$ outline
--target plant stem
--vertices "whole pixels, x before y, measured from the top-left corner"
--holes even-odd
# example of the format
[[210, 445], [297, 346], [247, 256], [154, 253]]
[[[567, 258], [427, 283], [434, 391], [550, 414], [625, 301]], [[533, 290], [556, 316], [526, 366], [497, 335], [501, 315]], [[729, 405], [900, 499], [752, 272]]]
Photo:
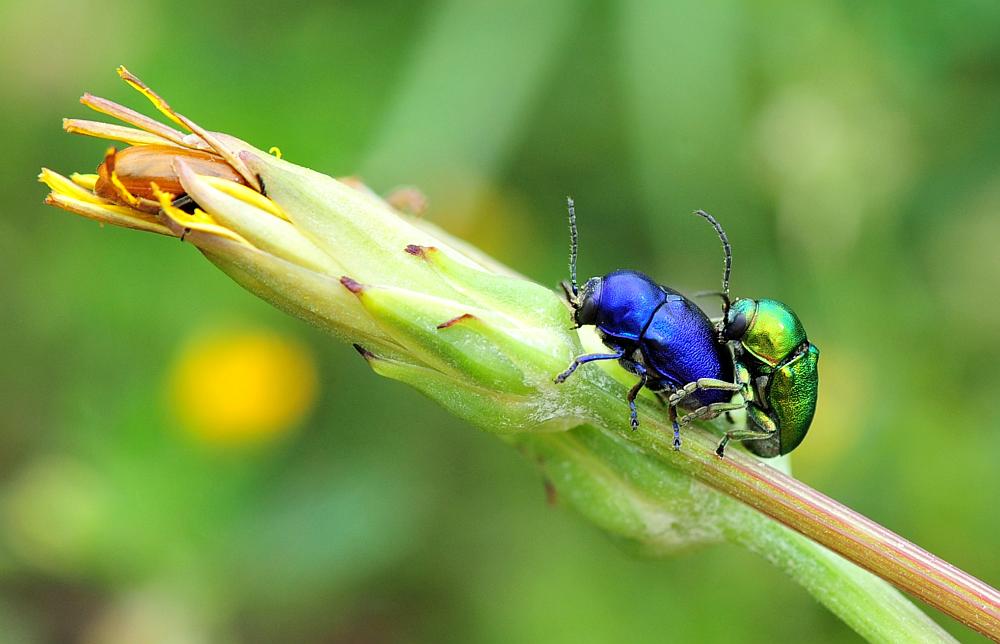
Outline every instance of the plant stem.
[[701, 429], [685, 428], [683, 449], [675, 451], [671, 444], [672, 431], [659, 414], [645, 414], [638, 431], [631, 431], [621, 412], [621, 404], [609, 400], [591, 406], [602, 415], [602, 424], [700, 481], [753, 508], [815, 541], [992, 639], [1000, 641], [1000, 591], [933, 555], [889, 530], [817, 491], [736, 449], [730, 449], [723, 459], [715, 454], [717, 437]]
[[[727, 537], [755, 552], [786, 573], [860, 635], [872, 642], [952, 642], [956, 640], [888, 583], [840, 556], [758, 513], [750, 511], [748, 516], [726, 514]], [[738, 516], [738, 521], [730, 520]]]
[[512, 435], [504, 438], [541, 467], [548, 481], [559, 494], [559, 498], [606, 531], [639, 546], [641, 552], [657, 555], [674, 553], [694, 545], [714, 543], [726, 539], [760, 555], [794, 579], [856, 632], [872, 642], [954, 642], [952, 637], [888, 583], [721, 492], [692, 481], [690, 477], [623, 440], [620, 436], [585, 424], [565, 432]]
[[693, 472], [696, 478], [740, 500], [843, 556], [974, 629], [994, 639], [1000, 638], [1000, 592], [885, 528], [795, 479], [749, 457], [736, 453], [725, 459], [717, 459], [710, 444], [699, 456], [702, 467]]

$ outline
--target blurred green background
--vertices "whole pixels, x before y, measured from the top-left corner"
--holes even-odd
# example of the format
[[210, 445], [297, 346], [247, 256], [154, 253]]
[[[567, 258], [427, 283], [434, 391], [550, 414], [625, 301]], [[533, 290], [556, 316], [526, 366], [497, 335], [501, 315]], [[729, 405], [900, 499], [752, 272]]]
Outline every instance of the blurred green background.
[[[406, 387], [376, 378], [353, 352], [241, 290], [191, 248], [163, 238], [106, 228], [43, 205], [38, 168], [91, 172], [106, 143], [61, 133], [62, 116], [93, 118], [76, 100], [85, 90], [150, 111], [113, 73], [125, 63], [186, 115], [263, 147], [279, 145], [288, 159], [335, 175], [358, 174], [381, 193], [404, 183], [419, 186], [430, 198], [428, 217], [546, 285], [565, 277], [564, 194], [578, 199], [583, 275], [634, 266], [686, 292], [717, 288], [722, 258], [715, 235], [689, 211], [704, 207], [725, 223], [735, 251], [733, 293], [790, 302], [823, 352], [820, 406], [813, 429], [793, 461], [798, 477], [994, 585], [1000, 582], [997, 371], [1000, 270], [1000, 6], [990, 2], [526, 2], [349, 2], [292, 7], [239, 3], [0, 2], [4, 216], [0, 218], [0, 397], [0, 642], [469, 642], [854, 641], [856, 636], [771, 566], [733, 546], [711, 547], [665, 560], [634, 560], [561, 505], [548, 505], [539, 475], [514, 451], [458, 422]], [[977, 636], [937, 614], [946, 627], [967, 642]]]

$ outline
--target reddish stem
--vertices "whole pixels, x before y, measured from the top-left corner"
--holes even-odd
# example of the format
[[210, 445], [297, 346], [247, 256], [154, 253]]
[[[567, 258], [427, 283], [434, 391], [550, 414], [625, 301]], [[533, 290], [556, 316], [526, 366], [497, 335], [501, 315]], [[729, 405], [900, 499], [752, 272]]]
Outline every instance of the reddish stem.
[[698, 432], [688, 432], [683, 452], [674, 452], [661, 435], [643, 432], [645, 439], [654, 439], [649, 446], [705, 483], [733, 497], [832, 550], [995, 641], [1000, 641], [1000, 591], [919, 547], [880, 525], [801, 482], [734, 449], [721, 459], [715, 455], [713, 439]]

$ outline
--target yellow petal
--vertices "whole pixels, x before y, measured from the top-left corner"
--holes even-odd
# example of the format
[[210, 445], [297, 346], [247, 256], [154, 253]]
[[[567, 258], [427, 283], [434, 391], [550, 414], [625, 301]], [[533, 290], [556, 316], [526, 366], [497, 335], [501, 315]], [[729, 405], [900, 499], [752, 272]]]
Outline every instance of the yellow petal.
[[71, 182], [89, 191], [93, 192], [96, 188], [96, 183], [98, 179], [98, 174], [88, 174], [74, 173], [70, 175]]
[[54, 193], [71, 197], [77, 200], [98, 205], [106, 205], [108, 202], [97, 196], [91, 191], [84, 188], [67, 178], [47, 168], [42, 168], [41, 172], [38, 177], [39, 181], [46, 184]]
[[159, 111], [178, 125], [186, 129], [190, 129], [163, 99], [137, 77], [132, 74], [123, 66], [119, 66], [116, 71], [121, 78], [134, 89], [138, 91], [146, 97], [154, 106]]
[[[174, 163], [184, 191], [219, 224], [239, 233], [260, 249], [322, 273], [332, 275], [342, 275], [344, 269], [305, 237], [290, 222], [271, 215], [248, 202], [216, 189], [202, 176], [195, 174], [187, 164], [179, 159]], [[267, 201], [264, 197], [246, 188], [238, 186], [249, 193]], [[236, 185], [223, 180], [223, 184]]]
[[179, 145], [156, 134], [133, 128], [82, 119], [63, 119], [63, 128], [66, 132], [85, 135], [108, 140], [120, 141], [133, 145], [150, 144], [180, 147]]
[[176, 236], [171, 230], [162, 224], [127, 207], [104, 204], [97, 204], [73, 198], [64, 194], [53, 192], [46, 197], [45, 204], [52, 205], [99, 222], [139, 230], [171, 236]]
[[173, 195], [162, 191], [154, 184], [152, 184], [154, 193], [158, 198], [161, 210], [167, 217], [183, 228], [207, 233], [227, 238], [254, 248], [248, 240], [238, 233], [218, 224], [206, 213], [198, 208], [192, 213], [188, 213], [172, 205]]
[[105, 158], [105, 166], [109, 171], [109, 180], [119, 198], [128, 205], [138, 209], [142, 204], [139, 198], [133, 195], [119, 178], [115, 169], [115, 148], [110, 148], [107, 152]]
[[133, 126], [184, 147], [193, 148], [204, 147], [185, 140], [185, 136], [180, 132], [166, 125], [128, 108], [106, 99], [86, 93], [79, 99], [81, 103], [98, 112], [118, 119]]
[[287, 214], [274, 201], [255, 191], [241, 184], [218, 177], [199, 175], [199, 178], [207, 183], [212, 187], [228, 195], [247, 203], [286, 221], [291, 221]]
[[116, 70], [123, 80], [150, 100], [156, 109], [176, 123], [196, 134], [216, 152], [225, 159], [227, 163], [241, 175], [253, 189], [260, 191], [261, 187], [256, 175], [249, 170], [244, 162], [217, 138], [211, 133], [176, 111], [140, 79], [127, 70], [123, 65]]

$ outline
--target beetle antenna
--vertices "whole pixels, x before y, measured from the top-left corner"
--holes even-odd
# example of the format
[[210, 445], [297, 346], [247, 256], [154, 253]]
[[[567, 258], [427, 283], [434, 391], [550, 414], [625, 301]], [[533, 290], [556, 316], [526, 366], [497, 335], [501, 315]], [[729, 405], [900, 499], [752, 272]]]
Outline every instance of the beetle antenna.
[[730, 306], [729, 285], [732, 262], [732, 253], [730, 244], [727, 235], [719, 222], [710, 214], [703, 210], [697, 210], [694, 214], [702, 217], [708, 221], [715, 229], [721, 241], [724, 252], [724, 271], [722, 285], [723, 287], [720, 293], [724, 304], [723, 311], [723, 315], [727, 314]]
[[578, 239], [578, 235], [576, 221], [575, 204], [572, 197], [567, 196], [566, 200], [567, 204], [568, 218], [570, 230], [570, 252], [569, 256], [570, 284], [571, 292], [573, 297], [574, 303], [578, 296], [577, 273]]

